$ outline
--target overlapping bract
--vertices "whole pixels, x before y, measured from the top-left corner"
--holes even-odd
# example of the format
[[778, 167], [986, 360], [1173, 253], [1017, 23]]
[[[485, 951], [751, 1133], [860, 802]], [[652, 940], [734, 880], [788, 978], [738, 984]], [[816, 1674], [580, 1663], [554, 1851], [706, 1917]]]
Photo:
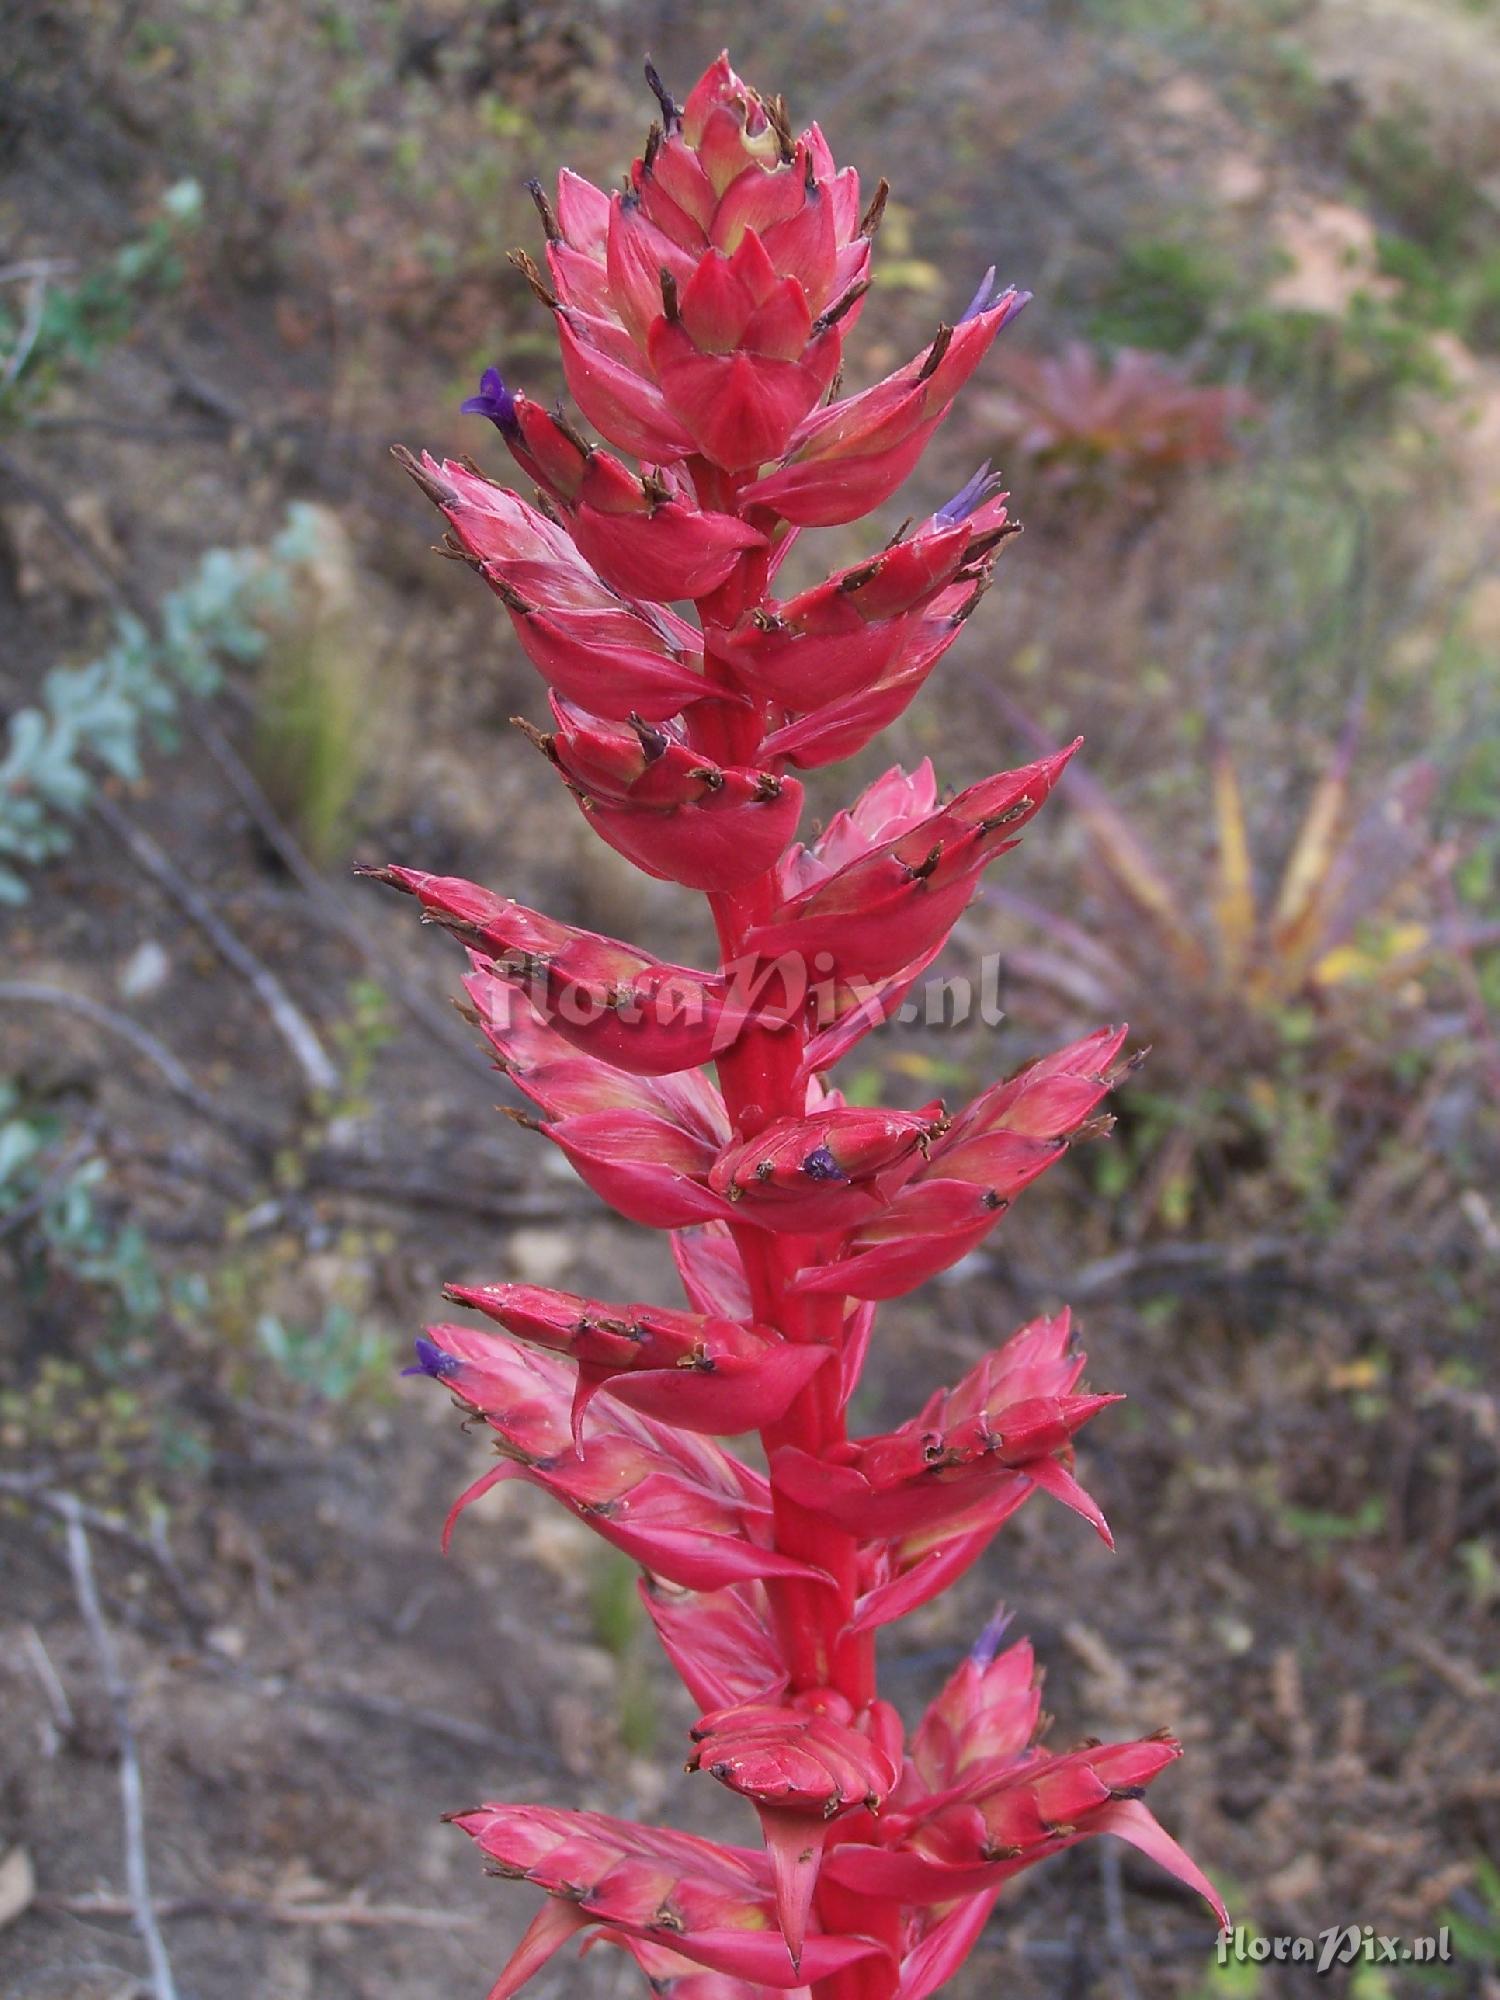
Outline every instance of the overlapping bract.
[[938, 1390], [916, 1416], [892, 1432], [851, 1442], [840, 1457], [816, 1457], [792, 1445], [772, 1457], [773, 1485], [800, 1504], [872, 1542], [967, 1523], [997, 1502], [1003, 1519], [1034, 1484], [1055, 1494], [1109, 1538], [1102, 1516], [1062, 1463], [1079, 1428], [1117, 1397], [1071, 1393], [1083, 1371], [1084, 1357], [1069, 1350], [1069, 1319], [1065, 1313], [1024, 1327], [951, 1390]]
[[939, 1906], [993, 1889], [1035, 1862], [1094, 1833], [1111, 1832], [1129, 1841], [1206, 1899], [1224, 1922], [1224, 1909], [1210, 1883], [1140, 1803], [1147, 1788], [1181, 1753], [1177, 1742], [1164, 1732], [1129, 1744], [1086, 1744], [1065, 1754], [1050, 1754], [1035, 1741], [1041, 1706], [1030, 1646], [1023, 1643], [990, 1660], [981, 1650], [963, 1664], [931, 1705], [915, 1736], [901, 1787], [892, 1800], [880, 1842], [852, 1841], [829, 1851], [824, 1866], [842, 1886], [909, 1904]]
[[[944, 329], [928, 352], [874, 388], [818, 411], [840, 372], [844, 336], [858, 318], [883, 190], [864, 213], [854, 170], [838, 170], [817, 126], [794, 138], [779, 104], [766, 104], [721, 58], [702, 78], [680, 112], [666, 103], [623, 192], [608, 196], [567, 172], [560, 177], [555, 206], [541, 196], [550, 283], [536, 282], [556, 314], [565, 379], [582, 413], [612, 444], [658, 467], [696, 455], [727, 474], [756, 474], [749, 500], [797, 522], [851, 520], [883, 501], [906, 474], [996, 333], [1023, 301], [1015, 291], [981, 291], [960, 327]], [[520, 413], [492, 389], [484, 399], [534, 476], [538, 447]]]
[[[551, 728], [523, 724], [598, 835], [646, 873], [708, 894], [721, 960], [703, 971], [530, 909], [465, 880], [397, 866], [374, 870], [465, 944], [473, 1014], [535, 1127], [622, 1216], [670, 1234], [686, 1309], [504, 1281], [452, 1282], [444, 1296], [487, 1321], [430, 1326], [416, 1360], [489, 1435], [498, 1457], [449, 1517], [504, 1480], [539, 1487], [642, 1569], [642, 1604], [701, 1713], [687, 1758], [760, 1815], [763, 1852], [553, 1807], [485, 1805], [454, 1817], [497, 1869], [543, 1888], [548, 1898], [490, 1998], [505, 2000], [571, 1936], [590, 1928], [676, 2000], [927, 2000], [965, 1959], [1008, 1877], [1093, 1832], [1121, 1835], [1213, 1902], [1213, 1891], [1141, 1803], [1178, 1748], [1168, 1737], [1047, 1754], [1029, 1649], [982, 1649], [953, 1676], [911, 1737], [877, 1688], [873, 1636], [953, 1583], [1032, 1494], [1046, 1492], [1110, 1537], [1073, 1470], [1074, 1438], [1114, 1398], [1085, 1392], [1067, 1313], [1033, 1320], [902, 1425], [851, 1439], [846, 1424], [880, 1300], [908, 1291], [976, 1249], [1016, 1195], [1086, 1131], [1120, 1072], [1123, 1028], [1101, 1029], [953, 1109], [885, 1110], [846, 1103], [828, 1073], [911, 992], [994, 862], [1042, 806], [1078, 745], [942, 797], [930, 765], [888, 771], [800, 847], [801, 770], [854, 753], [902, 711], [961, 632], [1015, 523], [987, 466], [945, 506], [825, 581], [777, 598], [772, 586], [799, 531], [864, 516], [904, 479], [1021, 297], [986, 277], [970, 306], [884, 381], [840, 398], [842, 343], [861, 313], [883, 186], [868, 207], [815, 126], [800, 134], [720, 58], [679, 108], [653, 74], [662, 116], [619, 193], [563, 173], [553, 200], [537, 187], [548, 269], [518, 261], [555, 318], [567, 388], [604, 445], [490, 371], [467, 409], [492, 420], [537, 493], [524, 501], [462, 461], [403, 459], [447, 520], [448, 550], [485, 577], [550, 692]], [[724, 1440], [759, 1431], [765, 1473]]]

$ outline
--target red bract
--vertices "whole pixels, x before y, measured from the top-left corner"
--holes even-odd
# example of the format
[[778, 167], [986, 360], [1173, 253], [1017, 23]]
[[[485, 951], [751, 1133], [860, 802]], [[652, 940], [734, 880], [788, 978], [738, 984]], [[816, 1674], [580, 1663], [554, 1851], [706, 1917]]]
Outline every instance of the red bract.
[[881, 1211], [943, 1124], [940, 1105], [915, 1113], [839, 1108], [811, 1117], [782, 1119], [722, 1153], [709, 1175], [709, 1185], [739, 1207], [740, 1216], [768, 1227], [818, 1235]]
[[1067, 751], [1016, 771], [1002, 773], [966, 790], [945, 807], [911, 823], [896, 838], [885, 841], [782, 905], [770, 921], [751, 927], [744, 940], [748, 949], [770, 960], [789, 953], [823, 961], [841, 977], [868, 981], [892, 974], [946, 936], [973, 895], [984, 866], [1015, 844], [1012, 837], [1040, 808], [1078, 744]]
[[[771, 585], [801, 528], [852, 521], [892, 495], [1023, 298], [987, 279], [915, 361], [840, 399], [842, 345], [860, 316], [884, 185], [867, 205], [815, 126], [801, 133], [720, 58], [679, 107], [650, 71], [662, 115], [618, 193], [563, 172], [553, 201], [536, 186], [548, 267], [518, 262], [555, 319], [568, 390], [605, 445], [490, 372], [467, 408], [492, 420], [538, 492], [533, 505], [459, 462], [404, 458], [448, 522], [449, 550], [486, 578], [550, 691], [551, 727], [522, 721], [597, 834], [646, 873], [706, 893], [720, 954], [701, 970], [536, 911], [458, 877], [378, 868], [468, 948], [467, 995], [501, 1069], [532, 1108], [518, 1115], [629, 1221], [670, 1232], [686, 1309], [503, 1281], [449, 1285], [447, 1300], [487, 1320], [430, 1327], [415, 1369], [445, 1386], [498, 1452], [449, 1517], [504, 1479], [539, 1488], [640, 1567], [644, 1608], [701, 1714], [686, 1759], [754, 1806], [765, 1846], [754, 1851], [554, 1807], [488, 1805], [455, 1816], [499, 1872], [531, 1881], [547, 1898], [490, 1999], [505, 2000], [573, 1934], [590, 1928], [674, 2000], [927, 2000], [959, 1969], [1011, 1875], [1096, 1832], [1122, 1836], [1219, 1909], [1211, 1888], [1141, 1802], [1178, 1747], [1167, 1737], [1046, 1753], [1030, 1649], [978, 1647], [911, 1735], [878, 1691], [874, 1636], [954, 1583], [1037, 1491], [1109, 1531], [1072, 1470], [1076, 1437], [1114, 1398], [1085, 1390], [1066, 1312], [1028, 1324], [905, 1423], [861, 1437], [847, 1427], [880, 1300], [907, 1291], [976, 1249], [1020, 1190], [1062, 1157], [1120, 1078], [1124, 1028], [1107, 1028], [1028, 1065], [954, 1112], [848, 1105], [828, 1073], [902, 1002], [941, 950], [981, 879], [1043, 805], [1078, 745], [944, 797], [930, 764], [888, 770], [802, 847], [800, 770], [858, 751], [915, 697], [976, 606], [1014, 524], [988, 466], [916, 527], [811, 587], [777, 598]], [[758, 1431], [766, 1474], [719, 1440]]]
[[795, 1395], [831, 1356], [826, 1348], [788, 1345], [771, 1330], [727, 1319], [645, 1305], [615, 1305], [532, 1285], [449, 1286], [443, 1289], [447, 1301], [480, 1311], [517, 1338], [572, 1356], [577, 1365], [573, 1406], [574, 1442], [579, 1439], [582, 1413], [599, 1389], [609, 1385], [616, 1400], [642, 1413], [689, 1430], [724, 1436], [766, 1427], [783, 1416]]
[[994, 553], [1009, 531], [1003, 497], [987, 499], [966, 516], [964, 495], [908, 538], [785, 602], [758, 605], [716, 643], [716, 657], [728, 664], [749, 694], [765, 696], [794, 712], [808, 712], [871, 690], [903, 674], [929, 670], [953, 642], [989, 578]]
[[648, 727], [636, 712], [625, 727], [577, 709], [554, 694], [552, 703], [557, 729], [548, 735], [522, 725], [567, 782], [594, 831], [646, 873], [704, 891], [736, 890], [774, 866], [795, 831], [802, 804], [801, 784], [770, 770], [720, 766], [688, 742], [681, 722]]
[[794, 434], [785, 463], [749, 485], [747, 500], [799, 525], [835, 525], [855, 520], [888, 499], [910, 473], [951, 406], [954, 397], [978, 365], [996, 335], [1027, 300], [1012, 288], [991, 299], [992, 270], [957, 327], [943, 326], [927, 350], [881, 383], [816, 413]]
[[952, 1390], [937, 1392], [914, 1418], [893, 1432], [852, 1442], [841, 1453], [816, 1456], [797, 1446], [783, 1447], [772, 1459], [773, 1486], [810, 1512], [821, 1515], [871, 1541], [967, 1523], [995, 1496], [1008, 1499], [1028, 1482], [1056, 1495], [1110, 1539], [1101, 1514], [1064, 1466], [1075, 1433], [1116, 1396], [1068, 1394], [1083, 1371], [1083, 1357], [1068, 1355], [1068, 1315], [1033, 1323], [981, 1363]]
[[900, 1295], [954, 1264], [980, 1244], [1004, 1214], [1016, 1194], [1062, 1158], [1070, 1139], [1117, 1081], [1110, 1069], [1127, 1031], [1105, 1029], [1038, 1062], [982, 1096], [957, 1116], [931, 1150], [928, 1158], [882, 1214], [852, 1233], [838, 1255], [799, 1275], [795, 1289], [807, 1293], [841, 1292], [869, 1300]]

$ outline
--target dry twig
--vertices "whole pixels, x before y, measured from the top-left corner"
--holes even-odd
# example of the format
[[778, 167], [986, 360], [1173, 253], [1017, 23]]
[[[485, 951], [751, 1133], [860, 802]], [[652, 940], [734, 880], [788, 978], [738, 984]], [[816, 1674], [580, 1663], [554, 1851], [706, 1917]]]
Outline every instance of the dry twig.
[[75, 1727], [75, 1716], [62, 1681], [39, 1633], [34, 1625], [28, 1622], [21, 1629], [21, 1642], [46, 1699], [54, 1727], [59, 1737], [66, 1737]]
[[[339, 1902], [294, 1901], [229, 1894], [203, 1893], [161, 1900], [152, 1905], [158, 1922], [204, 1915], [287, 1926], [398, 1927], [432, 1931], [475, 1928], [478, 1920], [460, 1913], [398, 1904], [372, 1905], [356, 1898]], [[49, 1895], [36, 1898], [36, 1908], [81, 1918], [118, 1919], [135, 1914], [129, 1899], [102, 1894]]]
[[0, 395], [11, 388], [21, 373], [30, 357], [42, 327], [47, 284], [47, 273], [45, 267], [37, 266], [27, 276], [27, 291], [22, 323], [15, 341], [0, 370]]
[[1104, 1841], [1099, 1844], [1099, 1867], [1114, 1990], [1121, 2000], [1139, 2000], [1139, 1989], [1133, 1970], [1134, 1951], [1125, 1916], [1120, 1848], [1114, 1841]]
[[93, 807], [138, 863], [202, 931], [227, 964], [245, 979], [261, 1002], [310, 1087], [319, 1093], [332, 1093], [338, 1085], [338, 1072], [312, 1027], [275, 974], [258, 959], [212, 907], [205, 896], [177, 869], [157, 843], [104, 794], [100, 794]]
[[83, 994], [39, 982], [0, 980], [0, 1001], [67, 1010], [129, 1043], [157, 1072], [174, 1095], [208, 1121], [258, 1149], [274, 1144], [272, 1137], [222, 1108], [196, 1083], [184, 1065], [161, 1040], [126, 1015]]
[[388, 952], [374, 950], [367, 926], [355, 918], [330, 888], [274, 808], [254, 774], [209, 716], [201, 709], [189, 718], [191, 731], [215, 763], [240, 805], [323, 919], [351, 943], [406, 1014], [467, 1069], [493, 1074], [491, 1061], [451, 1025], [450, 1011], [394, 975]]
[[144, 1794], [139, 1761], [130, 1714], [130, 1690], [123, 1676], [114, 1642], [102, 1614], [81, 1505], [73, 1496], [61, 1496], [66, 1523], [67, 1553], [78, 1607], [99, 1662], [116, 1727], [128, 1894], [128, 1912], [145, 1947], [154, 2000], [177, 2000], [177, 1990], [151, 1895], [145, 1844]]
[[[1500, 1693], [1493, 1681], [1471, 1662], [1416, 1627], [1406, 1615], [1381, 1616], [1382, 1631], [1398, 1649], [1423, 1666], [1468, 1703], [1490, 1703]], [[1340, 1564], [1339, 1575], [1365, 1607], [1382, 1613], [1389, 1611], [1379, 1584], [1371, 1574], [1351, 1560]]]
[[149, 1537], [141, 1534], [119, 1517], [84, 1503], [75, 1495], [49, 1487], [44, 1476], [35, 1478], [0, 1470], [0, 1494], [8, 1495], [71, 1524], [75, 1519], [84, 1527], [118, 1542], [151, 1563], [160, 1572], [186, 1621], [197, 1628], [208, 1622], [208, 1614], [192, 1594], [161, 1531]]

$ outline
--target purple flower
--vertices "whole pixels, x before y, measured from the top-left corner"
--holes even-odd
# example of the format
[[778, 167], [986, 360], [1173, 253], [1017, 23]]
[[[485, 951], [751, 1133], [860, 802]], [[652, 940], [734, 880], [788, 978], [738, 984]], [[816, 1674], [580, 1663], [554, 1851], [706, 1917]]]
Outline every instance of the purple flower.
[[988, 460], [944, 506], [937, 510], [936, 518], [950, 526], [959, 524], [995, 493], [1000, 491], [1003, 482], [1000, 475], [993, 474]]
[[514, 396], [508, 390], [498, 369], [488, 368], [482, 375], [479, 393], [463, 402], [460, 413], [481, 415], [489, 419], [505, 436], [518, 435]]
[[1013, 1620], [1014, 1614], [1001, 1603], [974, 1641], [969, 1656], [974, 1665], [982, 1669], [987, 1668], [998, 1655], [1002, 1638]]
[[426, 1336], [418, 1336], [415, 1342], [416, 1363], [402, 1371], [403, 1376], [425, 1375], [441, 1381], [457, 1372], [459, 1365], [457, 1358], [447, 1352]]
[[[958, 324], [963, 324], [990, 310], [998, 304], [1009, 288], [996, 282], [996, 267], [992, 265], [986, 272], [972, 300], [960, 318]], [[1019, 292], [1014, 295], [1013, 303], [1002, 324], [1007, 324], [1032, 296], [1029, 292]]]
[[849, 1177], [827, 1146], [820, 1146], [809, 1153], [801, 1163], [802, 1171], [815, 1181], [824, 1182], [844, 1181]]

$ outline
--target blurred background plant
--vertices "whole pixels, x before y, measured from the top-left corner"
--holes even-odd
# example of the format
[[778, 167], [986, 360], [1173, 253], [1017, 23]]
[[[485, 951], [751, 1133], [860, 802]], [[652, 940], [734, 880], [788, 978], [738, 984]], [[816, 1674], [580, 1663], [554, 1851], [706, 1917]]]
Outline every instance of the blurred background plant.
[[[167, 1857], [168, 1940], [205, 2000], [265, 1993], [410, 2000], [474, 1988], [463, 1914], [490, 1905], [426, 1822], [474, 1772], [497, 1793], [571, 1757], [606, 1810], [657, 1811], [641, 1749], [673, 1720], [627, 1567], [586, 1574], [502, 1493], [498, 1593], [478, 1536], [430, 1586], [427, 1551], [453, 1468], [391, 1376], [443, 1279], [517, 1279], [666, 1299], [672, 1280], [478, 1113], [496, 1094], [405, 925], [347, 885], [350, 859], [421, 856], [575, 920], [695, 958], [676, 903], [558, 829], [544, 773], [513, 753], [509, 716], [539, 720], [535, 676], [473, 595], [455, 590], [385, 456], [395, 439], [496, 462], [457, 404], [492, 362], [548, 398], [552, 340], [505, 252], [536, 237], [526, 177], [560, 154], [603, 183], [625, 171], [648, 118], [641, 54], [677, 85], [724, 43], [892, 190], [854, 362], [870, 379], [906, 358], [993, 262], [1037, 293], [906, 514], [938, 504], [991, 458], [1027, 524], [942, 690], [912, 709], [895, 749], [956, 785], [1082, 729], [1087, 760], [965, 921], [944, 975], [1000, 964], [1001, 1026], [895, 1027], [863, 1048], [852, 1097], [957, 1095], [1102, 1016], [1125, 1015], [1151, 1059], [1117, 1099], [1114, 1143], [1080, 1148], [871, 1367], [870, 1423], [1002, 1324], [1071, 1296], [1110, 1375], [1167, 1418], [1091, 1446], [1090, 1475], [1128, 1533], [1080, 1625], [1074, 1542], [1028, 1526], [1018, 1575], [979, 1570], [945, 1615], [899, 1628], [891, 1675], [918, 1698], [964, 1650], [1004, 1585], [1047, 1659], [1049, 1703], [1091, 1728], [1150, 1709], [1194, 1740], [1174, 1829], [1238, 1886], [1233, 1912], [1267, 1936], [1357, 1918], [1385, 1930], [1467, 1923], [1458, 1985], [1493, 1979], [1494, 1734], [1500, 1426], [1492, 1373], [1500, 1185], [1500, 30], [1481, 0], [930, 0], [766, 0], [750, 15], [713, 0], [216, 5], [19, 0], [0, 63], [0, 870], [7, 966], [0, 1007], [0, 1331], [0, 1533], [18, 1560], [0, 1667], [24, 1716], [3, 1782], [50, 1903], [0, 1931], [18, 1986], [123, 1950], [117, 1918], [61, 1912], [54, 1898], [123, 1877], [89, 1735], [68, 1735], [22, 1626], [79, 1688], [46, 1496], [73, 1492], [96, 1512], [100, 1578], [138, 1687], [153, 1846]], [[1013, 1903], [975, 1961], [970, 1995], [1250, 1992], [1281, 2000], [1273, 1968], [1232, 1989], [1183, 1948], [1183, 1915], [1069, 1859]], [[837, 530], [794, 552], [808, 578], [865, 552]], [[306, 1914], [365, 1900], [342, 1932]], [[615, 1992], [596, 1953], [577, 1990]]]
[[[34, 865], [66, 851], [104, 776], [138, 782], [147, 745], [169, 752], [181, 748], [178, 714], [183, 697], [209, 698], [220, 689], [224, 663], [267, 662], [261, 710], [266, 738], [296, 809], [320, 841], [331, 839], [358, 779], [361, 718], [342, 653], [330, 650], [328, 617], [321, 606], [294, 601], [294, 584], [321, 570], [323, 595], [331, 597], [342, 582], [335, 565], [340, 533], [326, 510], [295, 501], [283, 527], [265, 548], [210, 549], [186, 584], [166, 594], [150, 623], [128, 609], [117, 612], [115, 637], [105, 652], [82, 667], [52, 667], [42, 679], [39, 704], [12, 711], [0, 774], [0, 856]], [[0, 862], [0, 902], [26, 901], [28, 885], [15, 868]], [[280, 625], [281, 640], [273, 646], [269, 626]]]
[[1019, 355], [1004, 358], [995, 368], [1009, 392], [981, 404], [981, 419], [993, 425], [1005, 462], [1036, 467], [1051, 490], [1076, 495], [1113, 494], [1135, 506], [1147, 505], [1169, 482], [1201, 468], [1226, 463], [1238, 454], [1234, 426], [1251, 416], [1255, 404], [1242, 390], [1195, 384], [1162, 356], [1126, 347], [1107, 356], [1076, 340], [1056, 355]]
[[[1020, 940], [1005, 954], [1015, 1008], [1069, 1031], [1080, 1021], [1125, 1016], [1154, 1051], [1145, 1089], [1121, 1100], [1123, 1149], [1099, 1156], [1096, 1183], [1129, 1203], [1133, 1234], [1152, 1224], [1225, 1230], [1274, 1222], [1318, 1234], [1367, 1209], [1372, 1175], [1388, 1200], [1392, 1170], [1427, 1179], [1440, 1151], [1465, 1155], [1487, 1113], [1488, 1060], [1473, 1066], [1475, 1019], [1463, 1007], [1477, 956], [1492, 954], [1500, 926], [1462, 909], [1452, 887], [1455, 853], [1438, 845], [1431, 829], [1439, 772], [1420, 760], [1385, 776], [1367, 801], [1350, 797], [1359, 723], [1355, 713], [1323, 763], [1275, 879], [1259, 867], [1237, 761], [1217, 730], [1211, 729], [1201, 841], [1180, 825], [1168, 861], [1100, 781], [1082, 769], [1063, 789], [1084, 835], [1088, 910], [1060, 919], [1018, 892], [993, 887], [985, 899], [1015, 922]], [[1443, 1150], [1406, 1147], [1413, 1095], [1472, 1071], [1468, 1116]], [[1011, 702], [1006, 709], [1030, 741], [1048, 741]]]

